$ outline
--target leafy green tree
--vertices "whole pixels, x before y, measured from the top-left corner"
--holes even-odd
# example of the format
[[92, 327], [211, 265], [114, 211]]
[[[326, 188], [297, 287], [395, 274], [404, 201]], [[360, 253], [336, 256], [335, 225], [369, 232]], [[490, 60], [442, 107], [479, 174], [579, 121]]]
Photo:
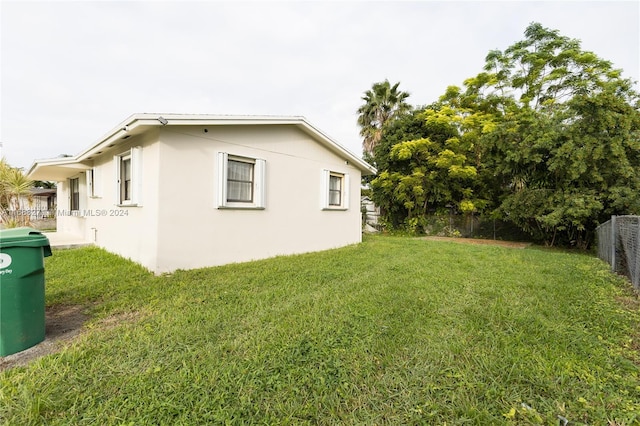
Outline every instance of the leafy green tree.
[[429, 137], [436, 138], [440, 141], [445, 140], [452, 136], [457, 135], [457, 133], [443, 132], [443, 135], [439, 136], [432, 134], [431, 129], [427, 127], [427, 124], [423, 117], [425, 108], [421, 109], [414, 109], [407, 113], [393, 120], [386, 125], [384, 130], [381, 134], [380, 140], [376, 144], [372, 153], [364, 152], [364, 158], [378, 169], [383, 170], [388, 169], [390, 160], [389, 156], [391, 149], [395, 144], [406, 141]]
[[601, 92], [614, 83], [627, 94], [632, 86], [630, 80], [621, 78], [622, 71], [612, 68], [611, 62], [602, 59], [593, 53], [581, 50], [580, 41], [560, 35], [558, 31], [545, 28], [540, 23], [532, 23], [525, 29], [525, 39], [509, 47], [503, 52], [496, 50], [490, 52], [486, 57], [485, 74], [476, 77], [477, 88], [483, 88], [487, 94], [492, 94], [500, 98], [508, 97], [513, 99], [517, 105], [537, 110], [553, 109], [557, 106], [565, 105], [576, 95], [592, 95]]
[[[373, 155], [364, 152], [365, 160], [376, 166], [379, 172], [378, 176], [386, 171], [387, 175], [395, 173], [404, 173], [407, 169], [405, 162], [399, 161], [391, 158], [391, 151], [394, 145], [407, 141], [429, 138], [438, 142], [442, 142], [450, 137], [457, 135], [454, 128], [437, 135], [432, 134], [423, 116], [424, 111], [415, 109], [410, 112], [398, 118], [387, 124], [379, 142], [375, 146]], [[372, 198], [381, 211], [383, 219], [393, 228], [404, 226], [408, 215], [408, 211], [403, 202], [398, 201], [386, 185], [380, 185], [370, 189]], [[368, 177], [366, 183], [371, 183], [374, 177]], [[378, 180], [376, 184], [383, 184], [382, 180]]]
[[464, 82], [465, 90], [450, 87], [442, 102], [456, 111], [461, 133], [475, 146], [479, 179], [492, 194], [491, 199], [497, 214], [521, 227], [536, 239], [552, 245], [557, 243], [587, 246], [592, 240], [594, 227], [611, 214], [638, 213], [640, 188], [638, 174], [640, 163], [638, 155], [639, 144], [638, 94], [632, 90], [632, 81], [622, 78], [622, 72], [593, 53], [581, 50], [579, 41], [560, 36], [558, 32], [534, 23], [525, 30], [525, 39], [504, 50], [489, 52], [484, 72]]
[[[397, 130], [397, 134], [385, 135], [385, 144], [380, 144], [377, 154], [383, 167], [378, 175], [371, 183], [374, 202], [380, 206], [384, 219], [394, 227], [404, 227], [412, 231], [420, 231], [426, 224], [427, 215], [432, 212], [445, 210], [452, 205], [462, 212], [472, 212], [482, 203], [474, 199], [474, 183], [476, 175], [476, 169], [470, 162], [473, 158], [468, 156], [469, 147], [460, 137], [455, 127], [451, 123], [445, 112], [437, 110], [438, 106], [433, 106], [413, 115], [411, 121], [405, 120], [405, 125]], [[392, 144], [395, 138], [419, 133], [422, 137], [393, 144], [387, 152], [380, 152], [387, 145]]]
[[513, 223], [539, 242], [587, 247], [593, 240], [594, 227], [612, 214], [640, 214], [640, 96], [633, 89], [633, 83], [609, 62], [581, 49], [579, 42], [533, 22], [526, 29], [525, 38], [502, 51], [494, 50], [487, 55], [484, 70], [477, 75], [464, 81], [463, 87], [450, 86], [438, 103], [384, 128], [372, 155], [381, 174], [372, 181], [374, 200], [388, 210], [393, 225], [413, 223], [422, 215], [443, 205], [453, 205], [459, 212], [480, 211]]
[[371, 89], [366, 91], [361, 99], [365, 102], [357, 109], [358, 117], [357, 122], [361, 129], [360, 134], [363, 138], [363, 147], [365, 152], [372, 155], [386, 125], [411, 110], [411, 106], [406, 101], [409, 96], [409, 93], [398, 90], [399, 82], [392, 86], [387, 79], [382, 82], [374, 83]]

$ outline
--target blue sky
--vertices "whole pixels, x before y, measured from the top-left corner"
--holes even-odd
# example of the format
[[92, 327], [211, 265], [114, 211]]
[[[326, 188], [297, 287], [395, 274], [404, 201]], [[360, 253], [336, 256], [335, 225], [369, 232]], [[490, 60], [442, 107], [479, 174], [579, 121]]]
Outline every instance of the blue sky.
[[624, 69], [624, 76], [640, 81], [640, 1], [500, 1], [396, 1], [392, 2], [336, 1], [315, 2], [305, 1], [271, 2], [169, 1], [0, 1], [0, 138], [3, 156], [14, 166], [29, 168], [33, 160], [80, 152], [133, 113], [183, 113], [301, 115], [357, 155], [362, 153], [356, 118], [362, 95], [374, 82], [388, 79], [410, 93], [409, 103], [422, 106], [438, 99], [449, 85], [457, 85], [481, 71], [486, 54], [493, 49], [503, 49], [522, 39], [526, 26], [533, 21], [582, 41], [582, 47]]

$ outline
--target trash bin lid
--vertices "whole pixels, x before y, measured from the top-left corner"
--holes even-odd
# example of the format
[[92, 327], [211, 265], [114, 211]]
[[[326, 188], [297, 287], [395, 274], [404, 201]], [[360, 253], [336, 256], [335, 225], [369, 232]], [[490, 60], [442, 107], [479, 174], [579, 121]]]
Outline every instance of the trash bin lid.
[[51, 250], [49, 241], [47, 237], [43, 235], [40, 231], [29, 227], [20, 227], [18, 228], [13, 228], [0, 230], [0, 249], [4, 249], [12, 247], [44, 247], [44, 256], [51, 256]]

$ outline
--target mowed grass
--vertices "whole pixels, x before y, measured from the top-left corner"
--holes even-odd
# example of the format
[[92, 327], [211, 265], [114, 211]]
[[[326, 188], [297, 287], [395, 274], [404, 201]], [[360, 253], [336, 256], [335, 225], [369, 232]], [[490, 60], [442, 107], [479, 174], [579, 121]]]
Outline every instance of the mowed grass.
[[155, 277], [134, 264], [96, 248], [56, 251], [46, 262], [47, 304], [83, 304], [93, 316], [86, 333], [63, 351], [0, 373], [0, 423], [5, 425], [56, 424], [136, 425], [257, 424], [564, 424], [640, 424], [640, 317], [638, 303], [627, 282], [609, 273], [608, 266], [591, 256], [538, 249], [523, 250], [392, 237], [367, 237], [363, 244], [324, 252], [190, 271]]

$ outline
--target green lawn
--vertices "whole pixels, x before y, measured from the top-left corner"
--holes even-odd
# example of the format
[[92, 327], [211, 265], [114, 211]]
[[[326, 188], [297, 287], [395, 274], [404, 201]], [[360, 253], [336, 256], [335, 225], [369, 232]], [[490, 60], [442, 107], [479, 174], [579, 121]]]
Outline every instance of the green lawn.
[[155, 277], [134, 264], [95, 248], [57, 251], [46, 261], [47, 304], [85, 304], [92, 315], [87, 332], [63, 351], [0, 374], [0, 425], [50, 424], [168, 424], [550, 424], [598, 424], [627, 425], [640, 424], [640, 308], [627, 282], [610, 274], [607, 265], [591, 256], [531, 248], [525, 250], [391, 237], [368, 237], [363, 244], [325, 252], [184, 272]]

